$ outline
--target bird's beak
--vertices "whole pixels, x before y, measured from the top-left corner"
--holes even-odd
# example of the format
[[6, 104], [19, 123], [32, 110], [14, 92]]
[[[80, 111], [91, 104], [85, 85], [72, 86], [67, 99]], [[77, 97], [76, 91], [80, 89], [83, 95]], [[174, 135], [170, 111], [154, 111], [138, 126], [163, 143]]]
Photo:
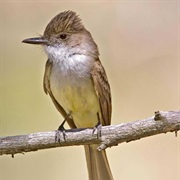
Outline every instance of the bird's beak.
[[36, 38], [31, 38], [25, 39], [21, 42], [31, 44], [42, 45], [47, 45], [48, 44], [48, 40], [43, 37], [34, 37]]

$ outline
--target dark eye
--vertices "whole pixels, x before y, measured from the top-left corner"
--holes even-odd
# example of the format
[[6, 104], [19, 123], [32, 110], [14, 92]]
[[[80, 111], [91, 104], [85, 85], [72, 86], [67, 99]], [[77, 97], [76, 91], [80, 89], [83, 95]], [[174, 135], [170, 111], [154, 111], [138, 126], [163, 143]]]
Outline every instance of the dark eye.
[[66, 39], [67, 35], [65, 34], [61, 34], [59, 37], [62, 39]]

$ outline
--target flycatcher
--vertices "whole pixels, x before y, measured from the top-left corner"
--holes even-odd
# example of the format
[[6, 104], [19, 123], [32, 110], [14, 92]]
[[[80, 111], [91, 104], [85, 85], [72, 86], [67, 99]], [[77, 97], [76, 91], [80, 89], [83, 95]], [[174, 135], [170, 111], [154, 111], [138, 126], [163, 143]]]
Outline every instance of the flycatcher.
[[[40, 37], [26, 39], [22, 41], [25, 43], [42, 45], [48, 57], [45, 68], [44, 80], [43, 84], [45, 93], [49, 95], [57, 109], [66, 120], [71, 128], [91, 128], [96, 126], [100, 120], [101, 125], [110, 125], [111, 121], [111, 96], [109, 83], [104, 69], [99, 59], [99, 55], [98, 48], [90, 33], [83, 25], [80, 18], [75, 12], [70, 11], [66, 11], [59, 14], [52, 19], [47, 26], [44, 32], [44, 35]], [[85, 145], [85, 150], [88, 170], [89, 176], [89, 180], [113, 180], [113, 178], [109, 165], [105, 151], [98, 152], [97, 149], [98, 145]]]

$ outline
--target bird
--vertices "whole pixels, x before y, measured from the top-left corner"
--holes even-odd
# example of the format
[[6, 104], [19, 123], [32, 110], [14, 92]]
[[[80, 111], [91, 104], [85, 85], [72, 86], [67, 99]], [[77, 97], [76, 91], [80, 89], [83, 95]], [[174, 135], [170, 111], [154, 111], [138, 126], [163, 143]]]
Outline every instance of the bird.
[[[60, 13], [53, 18], [51, 20], [46, 27], [43, 35], [38, 37], [25, 39], [21, 42], [32, 44], [41, 45], [47, 55], [48, 59], [45, 66], [45, 70], [43, 82], [44, 92], [50, 96], [56, 108], [64, 118], [67, 122], [71, 128], [93, 128], [100, 124], [103, 126], [111, 125], [112, 104], [110, 87], [105, 70], [100, 60], [98, 47], [89, 31], [84, 26], [80, 17], [73, 11], [69, 10]], [[99, 151], [97, 150], [98, 144], [84, 145], [88, 172], [89, 180], [113, 180], [113, 176], [110, 167], [105, 150]], [[61, 124], [58, 130], [61, 130]]]

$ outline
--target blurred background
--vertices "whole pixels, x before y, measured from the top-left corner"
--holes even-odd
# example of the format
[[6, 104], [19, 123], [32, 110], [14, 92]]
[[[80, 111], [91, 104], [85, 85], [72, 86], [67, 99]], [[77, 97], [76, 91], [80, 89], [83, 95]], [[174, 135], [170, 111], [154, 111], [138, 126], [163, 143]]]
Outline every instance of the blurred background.
[[[99, 47], [100, 53], [100, 58], [106, 70], [111, 87], [113, 102], [113, 111], [112, 124], [117, 124], [141, 119], [153, 116], [156, 110], [167, 111], [180, 109], [180, 75], [179, 71], [180, 67], [179, 58], [179, 22], [178, 1], [109, 1], [76, 1], [55, 1], [15, 1], [1, 1], [0, 8], [1, 17], [0, 20], [0, 56], [1, 60], [0, 79], [0, 85], [1, 91], [0, 102], [0, 136], [8, 136], [55, 130], [59, 125], [62, 119], [50, 99], [43, 91], [42, 81], [43, 81], [44, 66], [47, 58], [41, 47], [20, 43], [23, 39], [36, 36], [43, 33], [47, 24], [55, 15], [65, 10], [72, 10], [77, 12], [82, 19], [85, 26], [91, 33]], [[176, 139], [174, 133], [168, 133], [166, 134], [158, 135], [133, 142], [121, 144], [117, 147], [113, 147], [107, 150], [108, 157], [115, 180], [130, 180], [134, 179], [143, 180], [180, 180], [180, 135]], [[3, 180], [37, 180], [41, 179], [46, 180], [64, 180], [79, 179], [88, 180], [83, 146], [71, 147], [51, 149], [28, 153], [15, 155], [14, 159], [9, 156], [0, 156], [0, 179]]]

